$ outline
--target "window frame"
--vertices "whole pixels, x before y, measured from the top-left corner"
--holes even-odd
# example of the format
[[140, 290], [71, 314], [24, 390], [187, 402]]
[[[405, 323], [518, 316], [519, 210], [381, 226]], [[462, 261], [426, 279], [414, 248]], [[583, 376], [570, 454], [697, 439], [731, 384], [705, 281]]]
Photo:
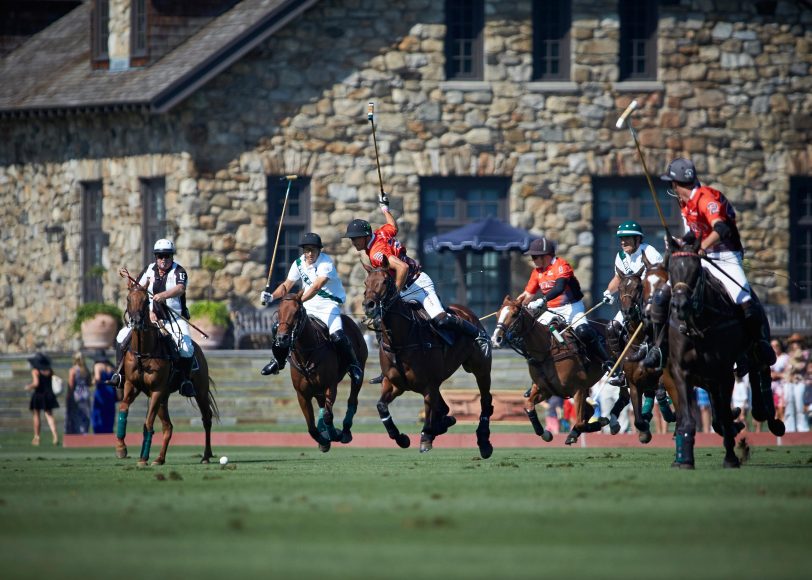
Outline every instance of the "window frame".
[[[299, 244], [302, 234], [312, 231], [311, 226], [311, 178], [307, 176], [300, 176], [292, 182], [287, 206], [284, 213], [278, 247], [276, 253], [270, 286], [273, 290], [286, 279], [291, 263], [300, 255]], [[279, 224], [279, 218], [288, 184], [283, 174], [268, 174], [266, 178], [267, 198], [267, 223], [266, 230], [267, 242], [266, 263], [270, 266], [273, 257]], [[291, 215], [291, 209], [295, 203], [297, 208], [297, 215]]]
[[[572, 15], [571, 0], [534, 0], [532, 7], [533, 44], [532, 49], [533, 68], [532, 80], [544, 82], [557, 81], [569, 81], [571, 77], [571, 41]], [[557, 13], [558, 19], [554, 21], [544, 19], [545, 11], [548, 15], [552, 7]], [[558, 63], [558, 71], [554, 73], [545, 70], [548, 63]], [[557, 57], [549, 56], [547, 48], [557, 47], [558, 53]]]
[[142, 178], [139, 179], [141, 191], [142, 213], [142, 257], [145, 265], [152, 262], [152, 250], [154, 242], [167, 236], [168, 226], [166, 206], [166, 186], [165, 177]]
[[91, 63], [94, 68], [105, 68], [109, 67], [109, 27], [110, 7], [109, 0], [94, 0], [91, 10]]
[[789, 296], [790, 302], [799, 303], [812, 303], [812, 176], [791, 176], [789, 196], [790, 200], [789, 223]]
[[131, 0], [130, 7], [130, 60], [132, 66], [142, 66], [147, 63], [149, 54], [149, 38], [150, 10], [151, 2], [148, 0]]
[[91, 275], [91, 270], [97, 266], [103, 266], [103, 253], [109, 242], [109, 237], [103, 230], [103, 184], [101, 180], [80, 182], [82, 231], [81, 236], [82, 299], [84, 303], [103, 301], [103, 278]]
[[[619, 57], [619, 78], [620, 82], [637, 81], [657, 81], [658, 53], [657, 33], [659, 16], [657, 0], [619, 0], [618, 7], [620, 26]], [[642, 71], [635, 63], [643, 62]]]
[[[445, 16], [446, 32], [444, 45], [445, 63], [445, 75], [447, 81], [480, 81], [484, 79], [484, 35], [485, 17], [484, 0], [445, 0]], [[471, 71], [463, 71], [464, 66], [457, 67], [456, 63], [470, 59]], [[463, 19], [467, 8], [472, 19], [467, 24]], [[466, 38], [461, 30], [467, 26], [471, 35]], [[466, 56], [465, 42], [470, 43], [470, 57]], [[451, 21], [456, 16], [456, 22]]]

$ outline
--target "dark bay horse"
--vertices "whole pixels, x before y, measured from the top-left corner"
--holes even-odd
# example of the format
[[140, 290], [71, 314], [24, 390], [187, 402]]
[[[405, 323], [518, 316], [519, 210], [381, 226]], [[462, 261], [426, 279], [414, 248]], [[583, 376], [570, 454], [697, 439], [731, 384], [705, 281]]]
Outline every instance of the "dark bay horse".
[[[620, 308], [624, 318], [623, 328], [618, 329], [619, 323], [613, 321], [615, 333], [631, 338], [640, 324], [645, 325], [635, 338], [622, 363], [629, 391], [627, 395], [631, 400], [635, 418], [634, 422], [640, 442], [646, 444], [651, 441], [650, 422], [652, 418], [650, 407], [658, 389], [662, 385], [671, 397], [676, 401], [676, 388], [669, 371], [644, 367], [640, 362], [645, 354], [646, 334], [651, 328], [647, 318], [647, 307], [650, 302], [652, 293], [662, 284], [667, 283], [667, 272], [661, 264], [651, 265], [643, 254], [644, 265], [639, 271], [629, 274], [615, 270], [620, 278], [619, 297]], [[664, 419], [669, 422], [674, 422], [676, 418], [665, 400], [661, 407]], [[612, 349], [617, 351], [614, 355], [619, 356], [622, 346], [618, 344]], [[621, 387], [621, 398], [618, 402], [622, 401], [624, 393]], [[641, 275], [646, 271], [646, 281]], [[610, 417], [610, 428], [612, 425], [612, 417]], [[611, 413], [616, 416], [614, 408]], [[644, 404], [644, 395], [647, 400]]]
[[701, 263], [697, 242], [689, 243], [667, 256], [668, 272], [672, 288], [668, 334], [669, 345], [668, 366], [674, 379], [677, 390], [677, 418], [675, 467], [694, 469], [694, 443], [696, 427], [693, 415], [688, 410], [688, 402], [695, 385], [703, 386], [710, 395], [714, 416], [714, 429], [723, 436], [725, 451], [724, 468], [740, 468], [740, 462], [734, 452], [735, 437], [742, 426], [734, 423], [735, 417], [731, 408], [731, 399], [734, 381], [734, 364], [741, 360], [742, 355], [747, 355], [752, 389], [753, 415], [757, 420], [767, 419], [771, 431], [777, 435], [783, 434], [784, 424], [775, 418], [771, 390], [761, 387], [769, 384], [769, 367], [760, 362], [752, 352], [752, 344], [745, 327], [742, 314], [720, 282], [706, 272]]
[[[153, 461], [153, 465], [163, 465], [173, 430], [167, 406], [170, 393], [176, 391], [180, 382], [180, 373], [172, 374], [171, 348], [167, 343], [175, 339], [164, 336], [159, 328], [149, 320], [149, 298], [147, 289], [132, 280], [129, 284], [126, 314], [133, 329], [129, 347], [124, 355], [123, 375], [123, 397], [120, 403], [116, 431], [116, 454], [118, 458], [127, 458], [127, 447], [125, 443], [127, 419], [130, 406], [141, 391], [149, 396], [149, 405], [143, 428], [143, 440], [138, 465], [146, 465], [149, 458], [156, 416], [162, 421], [163, 441], [159, 456]], [[199, 346], [195, 342], [194, 349], [199, 368], [194, 371], [191, 378], [196, 392], [195, 399], [200, 411], [205, 433], [205, 445], [201, 463], [208, 463], [213, 454], [211, 448], [211, 427], [213, 418], [220, 419], [216, 403], [210, 388], [210, 379], [206, 360]]]
[[[365, 282], [364, 307], [366, 315], [382, 332], [380, 347], [380, 362], [383, 373], [381, 396], [377, 404], [379, 414], [389, 436], [402, 448], [410, 447], [409, 437], [399, 431], [389, 411], [389, 404], [405, 391], [414, 391], [424, 397], [425, 420], [421, 436], [420, 452], [430, 451], [435, 437], [445, 432], [457, 421], [448, 415], [449, 410], [440, 393], [440, 385], [460, 367], [475, 376], [480, 395], [481, 412], [476, 434], [480, 455], [484, 458], [489, 458], [494, 450], [490, 441], [489, 419], [493, 412], [490, 375], [492, 362], [490, 348], [485, 355], [473, 337], [458, 336], [452, 345], [448, 345], [431, 327], [429, 322], [420, 318], [417, 311], [402, 299], [387, 269], [373, 269], [365, 265], [369, 275]], [[479, 327], [482, 338], [488, 339], [479, 320], [469, 309], [462, 306], [451, 305], [449, 311]]]
[[[352, 440], [351, 428], [358, 405], [358, 396], [363, 380], [363, 374], [358, 384], [351, 384], [342, 431], [337, 433], [333, 424], [333, 406], [337, 396], [338, 384], [346, 373], [347, 361], [342, 361], [321, 322], [315, 321], [308, 316], [301, 300], [302, 292], [286, 294], [281, 300], [278, 312], [278, 328], [274, 343], [274, 356], [288, 357], [291, 363], [290, 368], [291, 378], [309, 433], [324, 453], [330, 450], [332, 440], [347, 444]], [[357, 354], [358, 360], [363, 371], [369, 352], [356, 322], [342, 314], [343, 328]], [[315, 398], [320, 409], [318, 426], [316, 423], [312, 401]]]
[[569, 331], [561, 335], [565, 344], [559, 343], [549, 328], [537, 320], [518, 300], [513, 300], [508, 294], [499, 310], [498, 321], [492, 339], [495, 346], [500, 347], [504, 342], [527, 359], [529, 372], [533, 383], [525, 403], [525, 411], [537, 435], [548, 443], [554, 437], [539, 421], [535, 407], [554, 395], [574, 399], [577, 420], [565, 441], [568, 446], [575, 443], [581, 433], [598, 431], [609, 423], [608, 419], [601, 417], [599, 421], [589, 422], [595, 408], [586, 400], [591, 388], [603, 377], [602, 361], [594, 361], [586, 367], [581, 359], [574, 334]]

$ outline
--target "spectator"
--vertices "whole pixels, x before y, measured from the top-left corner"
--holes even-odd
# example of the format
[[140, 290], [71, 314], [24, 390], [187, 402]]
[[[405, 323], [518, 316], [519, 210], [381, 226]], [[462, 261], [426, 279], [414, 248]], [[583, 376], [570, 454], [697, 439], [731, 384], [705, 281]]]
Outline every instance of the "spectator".
[[[784, 379], [789, 359], [788, 355], [784, 350], [781, 342], [777, 339], [772, 339], [771, 344], [776, 356], [776, 362], [770, 367], [771, 373], [771, 386], [775, 410], [776, 414], [776, 418], [783, 421], [785, 408], [785, 388]], [[761, 426], [760, 422], [754, 422], [755, 432], [761, 432]]]
[[750, 389], [749, 375], [745, 374], [743, 377], [739, 377], [734, 371], [734, 384], [732, 396], [732, 406], [735, 411], [736, 408], [740, 409], [738, 415], [733, 418], [734, 421], [741, 421], [745, 426], [745, 430], [747, 430], [747, 413], [749, 409]]
[[561, 433], [561, 426], [560, 422], [563, 416], [563, 411], [564, 401], [561, 397], [553, 395], [546, 403], [545, 424], [545, 428], [552, 433]]
[[41, 419], [40, 412], [44, 411], [48, 425], [52, 434], [53, 445], [58, 445], [59, 441], [54, 417], [52, 411], [59, 406], [52, 388], [53, 372], [50, 359], [45, 355], [39, 352], [27, 360], [32, 367], [32, 382], [26, 385], [25, 389], [33, 392], [29, 407], [32, 413], [34, 434], [32, 445], [38, 446], [40, 442]]
[[95, 357], [93, 374], [95, 389], [92, 414], [92, 424], [94, 433], [112, 433], [115, 419], [117, 395], [115, 387], [109, 381], [116, 370], [103, 351], [99, 351]]
[[795, 333], [788, 338], [788, 361], [785, 373], [785, 405], [784, 422], [787, 432], [809, 432], [803, 401], [803, 397], [806, 386], [806, 370], [808, 359], [808, 352], [803, 350], [804, 342], [804, 337], [798, 333]]
[[707, 392], [702, 388], [698, 387], [694, 387], [695, 391], [697, 405], [699, 412], [699, 422], [701, 427], [700, 432], [705, 433], [712, 433], [712, 419], [710, 405], [710, 398]]
[[89, 433], [91, 411], [90, 404], [90, 373], [81, 352], [76, 352], [73, 357], [68, 379], [68, 386], [65, 401], [66, 406], [65, 429], [65, 435], [84, 434]]
[[812, 360], [808, 360], [806, 368], [805, 379], [806, 386], [804, 391], [803, 400], [806, 416], [807, 426], [809, 427], [812, 422]]

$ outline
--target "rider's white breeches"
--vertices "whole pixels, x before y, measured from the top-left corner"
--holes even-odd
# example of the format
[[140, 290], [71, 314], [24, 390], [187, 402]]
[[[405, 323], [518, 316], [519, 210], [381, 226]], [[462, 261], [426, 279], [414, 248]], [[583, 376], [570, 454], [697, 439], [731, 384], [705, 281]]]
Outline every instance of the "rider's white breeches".
[[580, 300], [574, 303], [561, 306], [548, 308], [538, 317], [538, 321], [548, 326], [555, 318], [555, 315], [559, 315], [565, 319], [568, 325], [572, 325], [573, 328], [580, 326], [588, 322], [587, 317], [584, 315], [585, 309], [583, 302]]
[[[707, 260], [702, 260], [702, 267], [711, 275], [722, 283], [729, 296], [737, 305], [751, 300], [750, 287], [742, 266], [742, 252], [722, 251], [724, 252], [710, 252], [706, 255], [714, 260], [712, 265]], [[724, 273], [720, 272], [720, 269], [724, 271]]]
[[414, 300], [420, 303], [426, 311], [430, 318], [434, 318], [444, 312], [443, 306], [435, 291], [433, 282], [429, 276], [423, 271], [414, 282], [407, 288], [400, 292], [400, 296], [405, 300]]
[[[184, 320], [178, 320], [171, 325], [167, 325], [165, 328], [170, 331], [176, 342], [181, 357], [188, 358], [194, 356], [194, 345], [189, 333], [189, 328], [188, 323]], [[116, 339], [118, 344], [122, 344], [131, 333], [132, 329], [128, 326], [124, 326], [118, 333]]]
[[328, 328], [331, 335], [338, 331], [343, 329], [340, 308], [339, 304], [331, 300], [318, 297], [313, 298], [302, 303], [308, 315], [313, 316], [325, 323]]

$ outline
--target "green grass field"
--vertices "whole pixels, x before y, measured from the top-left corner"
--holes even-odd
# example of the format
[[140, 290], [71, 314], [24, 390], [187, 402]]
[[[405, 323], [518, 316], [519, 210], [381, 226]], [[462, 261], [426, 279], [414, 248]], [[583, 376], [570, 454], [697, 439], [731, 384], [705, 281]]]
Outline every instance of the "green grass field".
[[315, 449], [225, 448], [214, 451], [230, 455], [229, 467], [197, 465], [196, 448], [173, 447], [166, 467], [138, 469], [134, 460], [115, 460], [111, 450], [61, 449], [47, 443], [32, 449], [26, 435], [4, 435], [0, 437], [0, 553], [3, 578], [220, 578], [559, 578], [593, 574], [603, 578], [808, 578], [807, 532], [812, 521], [812, 447], [756, 448], [750, 462], [742, 470], [721, 470], [722, 449], [697, 449], [697, 471], [687, 473], [669, 468], [674, 451], [650, 449], [555, 449], [497, 450], [489, 461], [479, 459], [477, 450], [435, 450], [425, 456], [412, 449], [371, 450], [337, 446], [325, 455]]

